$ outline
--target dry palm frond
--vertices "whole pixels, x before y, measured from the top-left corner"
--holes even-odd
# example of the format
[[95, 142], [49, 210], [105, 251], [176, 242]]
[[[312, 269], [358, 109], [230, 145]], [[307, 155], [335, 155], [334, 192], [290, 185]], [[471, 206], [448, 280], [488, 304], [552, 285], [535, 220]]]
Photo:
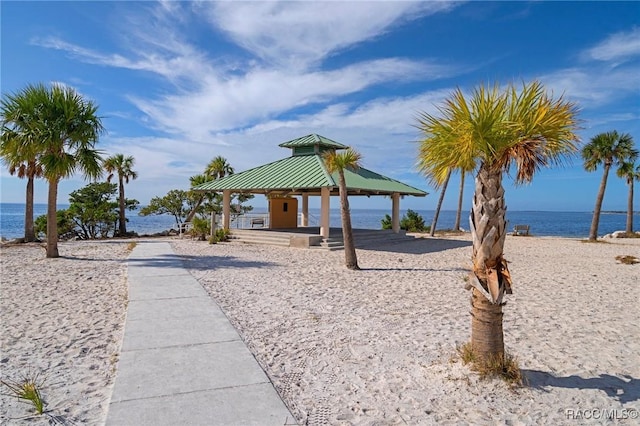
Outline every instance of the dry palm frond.
[[620, 263], [623, 264], [627, 264], [631, 265], [632, 264], [636, 264], [640, 263], [640, 259], [634, 256], [630, 255], [619, 255], [614, 258]]

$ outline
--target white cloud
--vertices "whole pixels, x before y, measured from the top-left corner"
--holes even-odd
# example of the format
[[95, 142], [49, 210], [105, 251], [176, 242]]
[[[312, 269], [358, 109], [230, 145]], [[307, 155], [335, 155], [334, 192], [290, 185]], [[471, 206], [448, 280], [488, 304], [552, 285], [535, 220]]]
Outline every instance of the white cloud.
[[592, 48], [588, 49], [584, 52], [583, 56], [589, 59], [600, 61], [615, 62], [620, 62], [634, 58], [640, 57], [640, 28], [634, 28], [628, 32], [620, 32], [612, 35]]
[[243, 76], [231, 77], [225, 80], [209, 77], [202, 82], [203, 87], [193, 91], [170, 94], [158, 99], [145, 99], [132, 97], [131, 101], [151, 118], [162, 130], [173, 133], [182, 133], [195, 140], [205, 140], [216, 132], [253, 125], [257, 121], [262, 121], [302, 106], [320, 104], [345, 95], [359, 92], [373, 85], [388, 81], [408, 81], [418, 79], [435, 79], [453, 71], [439, 65], [398, 59], [383, 59], [351, 65], [339, 70], [313, 72], [304, 74], [292, 74], [282, 70], [264, 69], [253, 69]]
[[331, 54], [376, 37], [389, 30], [391, 26], [430, 14], [446, 11], [454, 7], [454, 2], [367, 2], [365, 6], [364, 2], [288, 2], [229, 2], [201, 3], [213, 25], [221, 29], [236, 43], [257, 56], [271, 63], [301, 68], [317, 63]]
[[604, 70], [598, 67], [587, 66], [582, 68], [573, 68], [559, 70], [541, 77], [548, 88], [553, 90], [556, 95], [564, 94], [570, 99], [578, 101], [583, 108], [592, 108], [613, 103], [617, 100], [639, 91], [640, 85], [640, 66], [620, 67], [614, 70]]

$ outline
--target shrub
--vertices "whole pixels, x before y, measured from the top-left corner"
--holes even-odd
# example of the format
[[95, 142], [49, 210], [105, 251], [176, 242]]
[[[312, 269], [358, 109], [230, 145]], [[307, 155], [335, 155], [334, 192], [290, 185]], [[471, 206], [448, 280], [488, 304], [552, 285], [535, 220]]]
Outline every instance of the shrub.
[[[76, 236], [75, 230], [75, 224], [73, 220], [72, 215], [69, 210], [56, 210], [57, 225], [58, 235], [59, 239], [68, 239]], [[47, 215], [41, 215], [36, 218], [34, 222], [34, 226], [36, 234], [40, 238], [46, 237], [47, 225]]]
[[[403, 217], [400, 222], [400, 228], [406, 231], [411, 232], [425, 232], [429, 230], [429, 227], [425, 227], [424, 220], [421, 215], [414, 211], [409, 209]], [[381, 221], [382, 229], [392, 229], [392, 221], [391, 217], [387, 214]]]
[[206, 241], [207, 237], [210, 233], [210, 224], [208, 220], [203, 218], [198, 217], [194, 217], [192, 221], [192, 226], [191, 233], [193, 237], [197, 237], [201, 241]]
[[222, 242], [228, 241], [230, 232], [228, 229], [224, 229], [220, 228], [216, 230], [215, 235], [217, 239], [217, 241]]

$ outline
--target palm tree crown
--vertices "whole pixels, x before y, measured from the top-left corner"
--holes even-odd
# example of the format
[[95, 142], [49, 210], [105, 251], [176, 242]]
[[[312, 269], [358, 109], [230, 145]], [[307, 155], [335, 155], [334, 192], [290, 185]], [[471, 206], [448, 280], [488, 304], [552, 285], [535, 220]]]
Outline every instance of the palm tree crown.
[[234, 170], [224, 157], [220, 156], [215, 156], [208, 164], [205, 169], [205, 174], [211, 178], [216, 179], [220, 179], [226, 176], [234, 173]]

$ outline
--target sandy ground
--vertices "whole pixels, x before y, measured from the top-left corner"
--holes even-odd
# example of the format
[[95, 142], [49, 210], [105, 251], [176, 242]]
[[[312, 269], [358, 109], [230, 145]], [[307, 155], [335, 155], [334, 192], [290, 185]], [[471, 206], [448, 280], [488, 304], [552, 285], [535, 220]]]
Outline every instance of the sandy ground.
[[23, 375], [38, 374], [44, 381], [43, 394], [50, 411], [48, 415], [29, 418], [32, 407], [8, 395], [8, 389], [3, 386], [0, 390], [0, 424], [97, 424], [104, 423], [114, 381], [117, 358], [121, 345], [127, 302], [126, 259], [129, 253], [126, 242], [107, 241], [103, 242], [76, 242], [59, 244], [60, 258], [46, 260], [44, 248], [37, 244], [6, 246], [0, 248], [1, 269], [0, 300], [0, 368], [2, 380], [20, 381]]
[[607, 244], [588, 244], [568, 239], [509, 237], [504, 248], [516, 286], [504, 310], [505, 347], [515, 356], [529, 381], [529, 388], [513, 390], [500, 380], [479, 380], [457, 357], [456, 347], [470, 340], [470, 300], [463, 281], [470, 265], [470, 240], [466, 238], [425, 239], [407, 244], [357, 251], [362, 271], [347, 271], [343, 266], [344, 253], [256, 246], [211, 245], [183, 240], [172, 243], [178, 253], [190, 255], [188, 265], [192, 273], [227, 313], [299, 422], [312, 425], [475, 424], [602, 424], [605, 409], [628, 424], [640, 423], [635, 417], [640, 407], [640, 265], [616, 264], [615, 255], [640, 255], [640, 240], [612, 240]]
[[[508, 237], [504, 248], [514, 280], [514, 294], [508, 298], [504, 317], [505, 341], [508, 351], [517, 357], [530, 386], [513, 390], [500, 380], [480, 380], [458, 358], [455, 347], [470, 340], [469, 295], [463, 280], [470, 265], [471, 246], [468, 236], [422, 240], [357, 252], [362, 271], [345, 270], [343, 252], [201, 242], [171, 239], [175, 251], [186, 256], [188, 268], [230, 318], [301, 425], [545, 424], [603, 424], [606, 416], [615, 416], [614, 423], [640, 424], [636, 416], [640, 407], [640, 265], [617, 264], [615, 255], [640, 255], [640, 240], [612, 240], [599, 244], [586, 244], [572, 239]], [[104, 424], [114, 378], [114, 367], [121, 341], [126, 308], [126, 242], [61, 243], [61, 259], [45, 260], [43, 248], [35, 246], [2, 247], [2, 277], [0, 306], [2, 378], [16, 379], [28, 369], [43, 372], [47, 378], [45, 393], [55, 419], [80, 424]], [[45, 424], [52, 419], [18, 420], [29, 412], [29, 407], [7, 396], [0, 396], [0, 424]]]

